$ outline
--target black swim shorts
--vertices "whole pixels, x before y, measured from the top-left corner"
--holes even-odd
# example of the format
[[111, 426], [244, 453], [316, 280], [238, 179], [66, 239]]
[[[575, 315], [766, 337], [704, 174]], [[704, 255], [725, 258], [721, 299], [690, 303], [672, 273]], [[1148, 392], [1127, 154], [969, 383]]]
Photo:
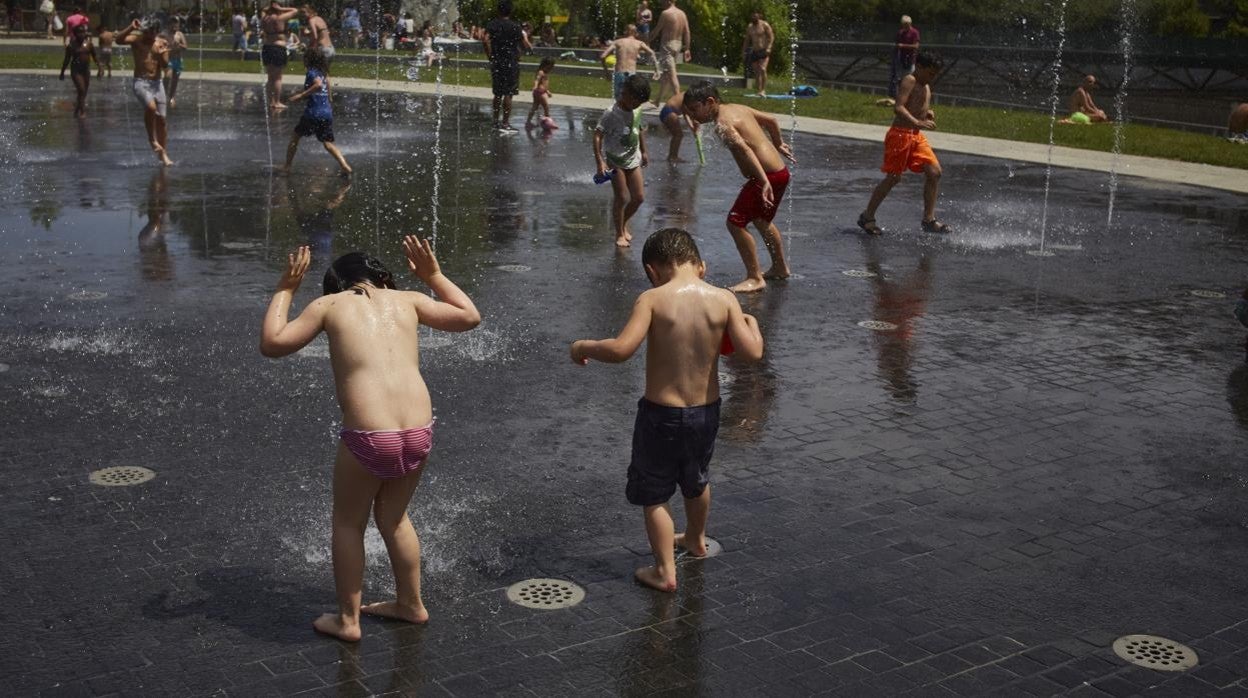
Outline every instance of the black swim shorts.
[[491, 62], [491, 73], [493, 94], [497, 97], [518, 95], [519, 85], [519, 64], [510, 61]]
[[334, 139], [332, 119], [320, 119], [309, 116], [305, 114], [301, 118], [295, 128], [295, 133], [301, 137], [306, 137], [311, 135], [315, 135], [318, 141], [333, 143]]
[[261, 56], [263, 65], [270, 66], [283, 67], [287, 65], [288, 59], [288, 55], [287, 48], [282, 45], [273, 45], [271, 44], [262, 46]]
[[708, 467], [713, 454], [719, 423], [721, 400], [707, 405], [683, 408], [658, 405], [642, 398], [638, 404], [626, 493], [628, 501], [633, 505], [648, 506], [666, 503], [679, 487], [684, 498], [695, 498], [701, 495], [709, 481]]

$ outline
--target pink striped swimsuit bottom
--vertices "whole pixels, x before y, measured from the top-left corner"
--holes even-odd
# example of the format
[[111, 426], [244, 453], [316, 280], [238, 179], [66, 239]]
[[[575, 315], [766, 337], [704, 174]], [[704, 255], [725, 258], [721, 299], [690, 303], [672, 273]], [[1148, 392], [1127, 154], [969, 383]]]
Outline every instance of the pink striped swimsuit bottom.
[[432, 448], [432, 423], [424, 427], [399, 430], [365, 431], [342, 429], [339, 436], [347, 448], [366, 470], [376, 477], [385, 480], [401, 478], [422, 468]]

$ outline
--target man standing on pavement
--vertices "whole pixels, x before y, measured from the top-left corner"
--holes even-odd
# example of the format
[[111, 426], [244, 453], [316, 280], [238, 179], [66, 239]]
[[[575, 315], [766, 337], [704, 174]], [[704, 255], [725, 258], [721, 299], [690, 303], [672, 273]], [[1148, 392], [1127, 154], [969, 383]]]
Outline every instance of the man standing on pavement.
[[509, 123], [513, 96], [519, 92], [519, 60], [521, 49], [530, 50], [531, 46], [520, 25], [511, 19], [512, 0], [498, 0], [498, 17], [486, 25], [483, 41], [485, 52], [490, 63], [493, 94], [493, 119], [495, 127], [501, 132], [512, 133], [517, 132]]
[[656, 49], [660, 74], [659, 87], [654, 96], [653, 103], [656, 107], [681, 90], [676, 66], [682, 62], [691, 60], [691, 35], [688, 19], [685, 12], [676, 7], [676, 0], [665, 0], [665, 8], [660, 14], [651, 31], [650, 45]]
[[913, 26], [911, 17], [904, 14], [901, 18], [901, 24], [895, 38], [895, 45], [891, 64], [889, 88], [888, 93], [890, 98], [896, 99], [898, 86], [902, 78], [913, 73], [915, 68], [915, 59], [918, 53], [920, 34], [918, 29]]
[[266, 96], [270, 109], [283, 110], [288, 107], [282, 101], [282, 79], [285, 67], [288, 61], [286, 22], [296, 16], [299, 11], [295, 8], [281, 6], [277, 0], [271, 0], [270, 4], [264, 9], [261, 21], [262, 39], [261, 59], [266, 71], [267, 78], [266, 87]]
[[747, 28], [742, 47], [745, 63], [753, 73], [756, 83], [756, 94], [761, 97], [766, 96], [767, 71], [770, 57], [775, 38], [774, 31], [769, 23], [764, 20], [761, 12], [756, 10], [751, 15], [751, 21]]
[[332, 61], [335, 51], [327, 24], [324, 19], [320, 17], [315, 7], [309, 2], [302, 5], [302, 11], [307, 19], [307, 26], [310, 36], [309, 44], [313, 47], [318, 47], [323, 55], [327, 60]]

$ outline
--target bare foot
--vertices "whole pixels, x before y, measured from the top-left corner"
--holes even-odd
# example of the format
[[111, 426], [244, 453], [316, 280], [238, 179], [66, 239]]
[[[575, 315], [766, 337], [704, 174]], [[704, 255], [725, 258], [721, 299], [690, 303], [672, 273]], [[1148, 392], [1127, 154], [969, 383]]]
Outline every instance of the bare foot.
[[675, 163], [682, 163], [687, 161], [683, 158], [678, 156], [668, 157], [668, 162]]
[[349, 166], [344, 168], [340, 169], [340, 176], [348, 178], [352, 177], [353, 171]]
[[774, 267], [771, 268], [763, 274], [765, 279], [783, 280], [789, 278], [791, 273], [787, 266], [785, 268], [778, 270]]
[[313, 622], [313, 626], [316, 631], [349, 642], [358, 642], [361, 638], [361, 629], [358, 623], [351, 625], [344, 623], [340, 614], [334, 613], [324, 613]]
[[288, 108], [288, 105], [279, 102], [272, 104], [272, 109], [277, 110], [283, 110]]
[[762, 279], [748, 278], [733, 286], [729, 287], [729, 290], [738, 293], [745, 293], [761, 291], [766, 287], [766, 281]]
[[627, 237], [616, 237], [615, 243], [616, 247], [625, 248], [632, 246]]
[[655, 566], [639, 568], [635, 571], [635, 579], [640, 583], [660, 591], [671, 593], [675, 591], [677, 586], [674, 576], [669, 580], [660, 575]]
[[168, 102], [168, 108], [172, 108], [176, 107], [176, 99], [172, 98], [170, 98]]
[[682, 548], [687, 551], [690, 556], [697, 558], [705, 557], [708, 553], [707, 547], [705, 541], [705, 536], [703, 536], [701, 541], [697, 543], [687, 543], [685, 533], [680, 533], [675, 535], [675, 547]]
[[389, 601], [365, 605], [360, 608], [362, 613], [369, 615], [406, 621], [411, 623], [420, 624], [426, 623], [429, 619], [429, 614], [426, 608], [422, 606], [416, 607], [401, 605], [396, 601]]

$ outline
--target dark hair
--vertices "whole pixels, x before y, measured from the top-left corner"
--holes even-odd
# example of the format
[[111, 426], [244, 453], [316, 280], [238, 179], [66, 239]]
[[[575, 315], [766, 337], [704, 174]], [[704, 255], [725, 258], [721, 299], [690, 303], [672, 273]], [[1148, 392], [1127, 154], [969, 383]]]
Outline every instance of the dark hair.
[[702, 259], [696, 243], [690, 234], [683, 229], [675, 228], [664, 228], [650, 235], [645, 242], [642, 253], [643, 264], [655, 267], [688, 263], [697, 264], [701, 263]]
[[697, 103], [705, 103], [708, 99], [713, 98], [720, 100], [720, 95], [716, 86], [707, 80], [699, 80], [692, 83], [685, 93], [684, 100], [684, 104]]
[[306, 68], [317, 70], [327, 76], [329, 73], [329, 61], [323, 51], [318, 47], [307, 48], [304, 54], [304, 63]]
[[396, 289], [391, 272], [377, 259], [360, 252], [352, 252], [343, 255], [334, 261], [326, 272], [323, 283], [323, 295], [328, 295], [344, 291], [361, 282], [367, 282], [379, 288]]
[[500, 16], [508, 17], [512, 14], [513, 6], [512, 0], [499, 0], [497, 6], [497, 11]]
[[643, 102], [649, 100], [651, 92], [650, 80], [646, 76], [639, 74], [633, 74], [626, 79], [622, 91]]
[[923, 67], [931, 67], [939, 70], [944, 67], [944, 62], [942, 57], [937, 53], [930, 51], [920, 51], [917, 55], [915, 61], [916, 66]]
[[554, 57], [547, 56], [542, 59], [538, 69], [544, 72], [548, 72], [555, 67], [556, 61]]

